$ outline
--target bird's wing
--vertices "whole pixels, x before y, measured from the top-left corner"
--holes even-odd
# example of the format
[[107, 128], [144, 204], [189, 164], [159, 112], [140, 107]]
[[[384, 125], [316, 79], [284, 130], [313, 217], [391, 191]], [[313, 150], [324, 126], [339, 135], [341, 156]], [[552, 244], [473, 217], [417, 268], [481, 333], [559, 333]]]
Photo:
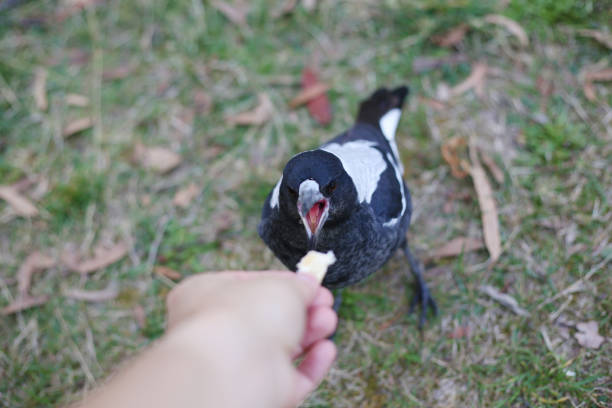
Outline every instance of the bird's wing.
[[407, 87], [401, 87], [390, 91], [384, 88], [376, 91], [367, 99], [361, 103], [356, 124], [349, 130], [333, 139], [320, 148], [337, 156], [341, 161], [345, 169], [354, 182], [360, 202], [370, 205], [378, 218], [386, 226], [390, 227], [397, 224], [410, 206], [408, 192], [402, 179], [403, 169], [395, 139], [395, 133], [401, 114], [401, 108], [408, 93]]

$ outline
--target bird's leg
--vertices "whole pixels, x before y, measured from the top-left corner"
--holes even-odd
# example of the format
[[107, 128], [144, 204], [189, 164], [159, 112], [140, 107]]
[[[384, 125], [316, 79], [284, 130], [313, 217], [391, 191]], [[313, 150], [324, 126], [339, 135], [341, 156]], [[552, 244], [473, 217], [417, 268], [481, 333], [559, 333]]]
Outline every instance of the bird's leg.
[[[342, 297], [342, 289], [338, 289], [333, 291], [334, 299], [333, 306], [333, 310], [338, 314], [341, 305]], [[337, 331], [337, 327], [332, 334], [328, 337], [328, 339], [333, 341], [335, 337]]]
[[420, 263], [412, 254], [406, 241], [401, 245], [405, 255], [410, 265], [415, 281], [415, 295], [410, 304], [409, 313], [413, 311], [418, 302], [420, 305], [421, 311], [419, 319], [419, 328], [421, 330], [426, 319], [427, 309], [429, 306], [436, 316], [438, 312], [438, 308], [422, 276]]
[[334, 296], [333, 309], [336, 313], [338, 313], [341, 305], [342, 299], [342, 289], [335, 289], [333, 293]]

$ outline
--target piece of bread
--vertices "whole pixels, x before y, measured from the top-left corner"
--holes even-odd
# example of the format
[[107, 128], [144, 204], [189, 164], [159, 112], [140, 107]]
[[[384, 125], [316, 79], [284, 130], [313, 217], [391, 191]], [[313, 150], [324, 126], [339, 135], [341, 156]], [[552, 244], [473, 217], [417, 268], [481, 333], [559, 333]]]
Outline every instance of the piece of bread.
[[297, 265], [297, 273], [306, 273], [316, 278], [319, 283], [322, 282], [329, 266], [333, 264], [336, 260], [335, 254], [331, 250], [326, 253], [323, 253], [311, 250], [303, 257]]

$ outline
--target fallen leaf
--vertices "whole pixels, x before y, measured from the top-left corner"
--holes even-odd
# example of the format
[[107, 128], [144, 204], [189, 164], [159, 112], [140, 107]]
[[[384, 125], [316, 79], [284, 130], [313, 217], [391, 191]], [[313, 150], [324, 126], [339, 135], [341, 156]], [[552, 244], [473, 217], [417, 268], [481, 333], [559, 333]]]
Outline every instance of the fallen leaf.
[[457, 339], [466, 338], [470, 337], [470, 333], [471, 331], [469, 326], [461, 326], [457, 327], [451, 332], [447, 334], [447, 338], [452, 339]]
[[489, 296], [495, 301], [512, 310], [516, 314], [522, 316], [529, 316], [529, 312], [521, 307], [519, 305], [517, 301], [511, 296], [507, 294], [502, 293], [493, 287], [488, 285], [483, 285], [478, 289], [483, 293]]
[[459, 53], [455, 53], [447, 56], [441, 57], [418, 56], [413, 59], [412, 66], [413, 71], [418, 74], [442, 67], [446, 65], [450, 66], [454, 66], [460, 63], [467, 62], [468, 60], [467, 55]]
[[612, 34], [590, 29], [583, 29], [578, 31], [580, 35], [591, 38], [599, 42], [612, 50]]
[[175, 270], [165, 266], [161, 266], [159, 265], [154, 267], [154, 272], [159, 275], [174, 280], [180, 280], [182, 277], [181, 273]]
[[[308, 102], [307, 105], [310, 115], [322, 125], [325, 125], [331, 122], [332, 117], [330, 104], [326, 93], [323, 93]], [[319, 83], [318, 77], [314, 69], [307, 67], [302, 72], [301, 86], [304, 90], [314, 86]]]
[[592, 102], [596, 100], [597, 98], [595, 88], [592, 81], [585, 81], [585, 82], [583, 86], [583, 91], [587, 99]]
[[302, 89], [299, 94], [292, 99], [289, 103], [289, 107], [293, 109], [299, 106], [309, 102], [314, 99], [326, 93], [329, 87], [326, 83], [318, 82], [313, 85]]
[[93, 258], [80, 262], [77, 261], [75, 257], [65, 254], [62, 258], [62, 260], [67, 267], [76, 272], [83, 274], [87, 274], [106, 267], [120, 260], [126, 255], [128, 250], [127, 245], [123, 243], [119, 243], [109, 248], [98, 248]]
[[484, 83], [488, 69], [488, 66], [484, 63], [476, 63], [473, 67], [471, 73], [465, 80], [454, 87], [450, 89], [450, 96], [457, 96], [473, 88], [478, 96], [482, 96], [484, 89]]
[[446, 109], [446, 105], [442, 102], [436, 99], [420, 97], [419, 100], [424, 104], [428, 106], [437, 111], [442, 111]]
[[207, 93], [202, 90], [196, 90], [193, 95], [193, 100], [195, 111], [199, 114], [205, 114], [209, 113], [212, 107], [213, 100], [211, 96]]
[[16, 213], [24, 217], [30, 217], [38, 215], [38, 210], [30, 200], [22, 195], [15, 189], [9, 186], [0, 186], [0, 197], [8, 203], [13, 209]]
[[594, 102], [597, 98], [593, 82], [600, 81], [612, 81], [612, 68], [607, 68], [596, 71], [587, 72], [584, 76], [584, 80], [583, 91], [587, 99]]
[[227, 210], [228, 211], [223, 211], [216, 213], [213, 219], [214, 228], [215, 232], [215, 236], [217, 236], [221, 233], [230, 229], [235, 223], [237, 218], [235, 212]]
[[472, 164], [468, 166], [473, 182], [476, 191], [482, 218], [484, 241], [489, 252], [492, 263], [496, 261], [501, 254], [501, 240], [499, 230], [499, 223], [496, 205], [491, 186], [485, 173], [478, 159], [476, 149], [470, 146], [470, 153]]
[[465, 170], [461, 168], [458, 150], [463, 147], [467, 145], [465, 138], [460, 136], [455, 136], [445, 142], [441, 145], [441, 153], [444, 159], [448, 164], [450, 166], [452, 175], [456, 178], [460, 179], [464, 178], [469, 174]]
[[22, 297], [18, 298], [12, 303], [5, 307], [1, 311], [2, 315], [7, 315], [12, 314], [34, 307], [39, 306], [45, 303], [49, 300], [49, 296], [45, 295], [38, 296], [34, 296]]
[[545, 113], [548, 101], [554, 89], [554, 85], [552, 81], [545, 79], [541, 74], [536, 81], [536, 87], [542, 97], [540, 104], [540, 111]]
[[271, 118], [273, 111], [273, 105], [269, 98], [265, 93], [258, 94], [258, 104], [256, 108], [252, 110], [232, 115], [226, 117], [226, 121], [230, 124], [237, 125], [261, 125]]
[[520, 24], [513, 20], [507, 17], [500, 15], [493, 14], [485, 16], [484, 20], [489, 23], [503, 26], [511, 33], [517, 38], [522, 46], [527, 46], [529, 43], [529, 38], [527, 34]]
[[612, 68], [606, 68], [596, 71], [592, 71], [585, 74], [585, 80], [590, 81], [612, 81]]
[[111, 69], [104, 70], [102, 74], [102, 79], [106, 81], [116, 80], [119, 79], [123, 79], [127, 77], [137, 68], [137, 64], [133, 62], [123, 64]]
[[578, 331], [574, 335], [580, 345], [587, 348], [598, 349], [604, 341], [604, 337], [600, 336], [598, 332], [598, 323], [595, 321], [589, 321], [576, 324], [576, 328]]
[[134, 150], [134, 158], [144, 167], [155, 171], [162, 174], [166, 173], [176, 168], [182, 161], [182, 159], [180, 155], [166, 148], [153, 146], [152, 147], [146, 146], [140, 143], [136, 143]]
[[247, 17], [249, 10], [249, 6], [240, 1], [235, 1], [233, 5], [225, 1], [213, 1], [212, 5], [225, 16], [228, 20], [237, 25], [241, 26], [245, 26], [247, 22]]
[[92, 118], [88, 117], [83, 117], [85, 118], [80, 118], [72, 121], [67, 124], [63, 131], [63, 137], [69, 137], [80, 132], [90, 128], [93, 126], [93, 122]]
[[32, 277], [35, 273], [52, 267], [56, 264], [54, 259], [39, 252], [34, 252], [28, 255], [20, 267], [17, 273], [17, 278], [19, 294], [20, 297], [27, 297], [30, 289]]
[[119, 286], [117, 282], [113, 281], [106, 288], [99, 290], [89, 290], [77, 289], [75, 288], [66, 290], [64, 294], [67, 298], [89, 302], [102, 302], [111, 300], [117, 297], [119, 293]]
[[76, 94], [70, 93], [72, 94], [67, 94], [65, 100], [67, 105], [70, 106], [83, 107], [87, 107], [89, 104], [89, 98], [83, 95]]
[[463, 253], [474, 251], [484, 248], [484, 244], [482, 240], [470, 237], [458, 237], [451, 240], [442, 246], [433, 250], [425, 259], [426, 260], [438, 259], [440, 258], [457, 256]]
[[495, 180], [499, 184], [503, 184], [505, 177], [503, 172], [498, 166], [496, 162], [486, 153], [481, 151], [480, 155], [483, 162], [487, 167]]
[[46, 92], [46, 84], [48, 73], [46, 69], [42, 68], [38, 68], [35, 72], [33, 87], [33, 91], [35, 102], [37, 108], [42, 111], [46, 111], [48, 107], [48, 104]]
[[173, 204], [178, 207], [187, 208], [191, 202], [200, 192], [200, 187], [193, 183], [191, 183], [186, 187], [179, 190], [175, 194], [173, 200]]
[[442, 34], [434, 36], [430, 39], [433, 43], [442, 47], [451, 47], [456, 45], [462, 41], [466, 34], [469, 29], [469, 25], [463, 23]]

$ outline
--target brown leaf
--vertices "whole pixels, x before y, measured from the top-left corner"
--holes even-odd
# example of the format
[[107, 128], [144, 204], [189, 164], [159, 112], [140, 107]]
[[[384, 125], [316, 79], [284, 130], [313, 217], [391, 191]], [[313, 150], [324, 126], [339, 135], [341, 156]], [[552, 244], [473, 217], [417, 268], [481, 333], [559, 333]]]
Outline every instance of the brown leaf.
[[469, 171], [476, 191], [482, 218], [484, 241], [489, 252], [492, 263], [496, 261], [501, 254], [501, 240], [499, 230], [499, 223], [496, 205], [491, 186], [485, 173], [478, 160], [477, 153], [475, 148], [470, 147], [470, 154], [472, 163], [469, 167]]
[[413, 71], [418, 74], [432, 70], [440, 68], [446, 65], [450, 66], [454, 66], [460, 63], [466, 62], [469, 60], [465, 54], [455, 53], [447, 56], [441, 57], [418, 56], [413, 59], [412, 66]]
[[178, 207], [187, 208], [191, 202], [200, 192], [200, 187], [193, 183], [191, 183], [186, 187], [179, 190], [175, 194], [173, 200], [173, 204]]
[[596, 71], [592, 71], [585, 74], [585, 80], [590, 81], [612, 81], [612, 68], [606, 68]]
[[541, 74], [536, 81], [536, 87], [541, 95], [542, 97], [540, 104], [540, 111], [544, 112], [548, 103], [549, 98], [553, 91], [554, 85], [552, 81], [545, 79]]
[[207, 114], [210, 112], [213, 103], [212, 98], [209, 94], [202, 90], [196, 90], [193, 95], [193, 100], [195, 111], [199, 114]]
[[106, 81], [116, 80], [119, 79], [123, 79], [127, 77], [137, 68], [137, 64], [133, 62], [129, 62], [131, 63], [126, 63], [110, 69], [104, 70], [102, 74], [102, 79]]
[[583, 91], [587, 99], [592, 102], [596, 100], [597, 98], [595, 88], [592, 81], [585, 81], [585, 82], [583, 86]]
[[452, 88], [451, 87], [450, 94], [452, 96], [457, 96], [473, 88], [474, 88], [478, 96], [482, 96], [484, 89], [484, 84], [486, 77], [488, 66], [484, 63], [476, 63], [473, 67], [471, 73], [464, 81]]
[[85, 118], [80, 118], [72, 121], [67, 124], [63, 131], [63, 137], [69, 137], [80, 132], [90, 128], [93, 126], [93, 121], [91, 117], [83, 117]]
[[159, 265], [154, 267], [154, 272], [159, 275], [174, 280], [180, 280], [182, 277], [181, 273], [175, 270], [165, 266], [161, 266]]
[[[332, 117], [330, 104], [326, 93], [323, 93], [308, 102], [307, 105], [310, 115], [321, 125], [325, 125], [331, 122]], [[318, 77], [314, 69], [307, 67], [302, 71], [302, 89], [307, 89], [314, 86], [319, 83]]]
[[76, 257], [72, 257], [68, 254], [65, 254], [62, 258], [63, 263], [72, 270], [83, 274], [87, 274], [106, 267], [120, 260], [126, 255], [128, 250], [127, 245], [123, 243], [119, 243], [107, 249], [105, 248], [101, 248], [97, 249], [94, 257], [90, 259], [80, 262], [76, 261]]
[[440, 35], [433, 36], [431, 39], [433, 43], [442, 47], [451, 47], [456, 45], [462, 41], [466, 34], [469, 29], [469, 25], [462, 23], [457, 26], [446, 32]]
[[576, 324], [576, 329], [579, 331], [574, 335], [580, 345], [584, 347], [589, 348], [598, 349], [604, 341], [604, 337], [600, 336], [598, 332], [598, 323], [595, 321], [589, 321]]
[[41, 295], [39, 296], [34, 296], [22, 297], [18, 298], [13, 302], [1, 310], [1, 315], [7, 315], [12, 314], [34, 307], [39, 306], [45, 303], [49, 300], [49, 296], [45, 295]]
[[52, 258], [38, 252], [33, 252], [24, 260], [17, 273], [18, 288], [20, 297], [27, 297], [30, 289], [32, 277], [35, 272], [43, 271], [54, 266], [56, 261]]
[[146, 146], [140, 143], [136, 143], [134, 150], [134, 158], [145, 168], [150, 169], [159, 173], [164, 174], [176, 168], [183, 161], [180, 155], [166, 148], [162, 147], [152, 146], [153, 147]]
[[442, 246], [433, 250], [426, 258], [425, 260], [429, 260], [456, 256], [464, 253], [478, 250], [484, 247], [483, 240], [469, 237], [456, 237]]
[[65, 99], [68, 106], [85, 107], [89, 106], [89, 98], [83, 95], [76, 94], [70, 93], [72, 94], [67, 94]]
[[587, 29], [583, 29], [578, 31], [580, 35], [591, 38], [599, 42], [612, 50], [612, 34], [594, 30]]
[[485, 16], [484, 20], [489, 23], [503, 26], [511, 33], [517, 38], [522, 46], [527, 46], [529, 43], [529, 38], [527, 34], [520, 24], [513, 20], [507, 17], [500, 15], [493, 14]]
[[237, 125], [261, 125], [271, 118], [273, 111], [273, 105], [269, 98], [265, 93], [258, 94], [258, 104], [256, 108], [252, 110], [228, 116], [224, 119], [230, 124]]
[[460, 179], [464, 178], [469, 174], [461, 168], [459, 155], [458, 153], [459, 149], [466, 146], [466, 139], [460, 136], [455, 136], [444, 143], [441, 147], [441, 153], [444, 159], [450, 166], [452, 175], [456, 178]]
[[293, 109], [299, 106], [309, 102], [314, 99], [326, 93], [329, 87], [326, 83], [318, 82], [311, 86], [302, 89], [299, 94], [294, 97], [289, 103], [289, 107]]
[[67, 297], [72, 299], [79, 300], [87, 302], [102, 302], [111, 300], [115, 298], [119, 295], [119, 286], [117, 282], [113, 281], [106, 288], [99, 290], [87, 290], [72, 288], [74, 289], [69, 289], [63, 294]]
[[42, 68], [38, 68], [35, 72], [33, 87], [33, 92], [35, 103], [37, 108], [42, 111], [46, 111], [48, 107], [48, 104], [46, 92], [46, 84], [48, 73], [46, 69]]
[[0, 186], [0, 198], [4, 200], [12, 207], [15, 212], [21, 216], [26, 217], [32, 217], [38, 215], [38, 210], [30, 200], [22, 195], [15, 189], [10, 186]]
[[518, 302], [511, 296], [507, 294], [502, 293], [493, 287], [488, 285], [483, 285], [478, 289], [483, 293], [487, 295], [497, 302], [508, 308], [513, 312], [518, 315], [523, 316], [529, 316], [529, 312], [523, 308], [519, 306]]
[[229, 20], [233, 23], [240, 26], [245, 26], [247, 23], [247, 17], [249, 10], [249, 6], [240, 1], [235, 1], [233, 5], [225, 1], [213, 1], [212, 5], [219, 11]]
[[458, 327], [457, 327], [451, 332], [447, 334], [447, 338], [452, 339], [457, 339], [466, 338], [470, 337], [471, 331], [469, 326], [460, 326]]
[[505, 177], [503, 172], [498, 166], [496, 162], [486, 153], [481, 151], [480, 154], [482, 160], [489, 170], [495, 180], [499, 184], [503, 184]]
[[421, 103], [422, 103], [428, 106], [437, 111], [442, 111], [446, 109], [446, 105], [442, 102], [436, 99], [421, 97], [419, 99]]

